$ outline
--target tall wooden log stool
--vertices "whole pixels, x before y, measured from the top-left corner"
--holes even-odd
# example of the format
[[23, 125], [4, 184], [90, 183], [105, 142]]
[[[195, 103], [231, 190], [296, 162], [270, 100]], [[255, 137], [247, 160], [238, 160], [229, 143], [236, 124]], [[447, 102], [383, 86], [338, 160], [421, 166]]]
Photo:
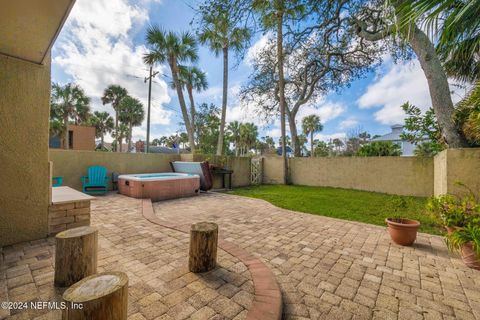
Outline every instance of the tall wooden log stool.
[[62, 312], [62, 319], [67, 320], [127, 320], [128, 298], [128, 277], [125, 273], [112, 271], [96, 274], [88, 277], [76, 283], [66, 290], [63, 295], [63, 299], [66, 304], [66, 308]]
[[189, 269], [192, 272], [196, 273], [209, 271], [215, 268], [217, 255], [218, 231], [218, 225], [210, 222], [201, 222], [192, 225], [190, 233]]
[[97, 269], [97, 259], [98, 231], [95, 227], [85, 226], [67, 230], [59, 233], [56, 236], [55, 271], [54, 282], [56, 286], [63, 287], [67, 287], [77, 282], [86, 277], [96, 273]]

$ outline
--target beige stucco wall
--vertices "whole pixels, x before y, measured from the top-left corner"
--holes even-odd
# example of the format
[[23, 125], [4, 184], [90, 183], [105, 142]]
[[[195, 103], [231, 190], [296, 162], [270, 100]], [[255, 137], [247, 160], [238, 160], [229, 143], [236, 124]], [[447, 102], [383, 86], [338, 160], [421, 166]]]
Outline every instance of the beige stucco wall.
[[171, 155], [161, 154], [127, 153], [100, 152], [92, 151], [64, 150], [58, 149], [50, 149], [50, 159], [53, 163], [53, 176], [64, 176], [63, 185], [69, 186], [81, 191], [81, 176], [87, 175], [87, 168], [90, 166], [99, 165], [107, 167], [109, 177], [114, 171], [122, 174], [137, 173], [147, 173], [170, 172], [171, 170], [169, 163], [171, 161], [180, 160], [180, 156], [175, 154]]
[[[209, 161], [210, 164], [217, 166], [225, 166], [233, 171], [232, 178], [232, 187], [237, 187], [246, 186], [250, 185], [250, 174], [251, 166], [250, 168], [251, 161], [251, 157], [226, 157], [224, 156], [220, 157], [213, 155], [208, 155], [196, 154], [194, 155], [182, 155], [182, 161]], [[214, 175], [214, 181], [213, 188], [217, 189], [222, 187], [222, 175]], [[229, 181], [226, 181], [227, 186]]]
[[435, 181], [435, 193], [436, 195], [448, 193], [460, 195], [465, 193], [468, 191], [457, 183], [462, 183], [472, 190], [476, 195], [480, 195], [480, 148], [471, 148], [469, 149], [449, 149], [442, 152], [438, 155], [435, 164], [436, 173], [444, 177]]
[[49, 173], [48, 150], [50, 83], [50, 56], [45, 65], [41, 66], [5, 57], [0, 55], [0, 162], [1, 166], [0, 203], [0, 246], [45, 237], [48, 231]]
[[263, 163], [263, 171], [262, 184], [283, 184], [283, 162], [282, 157], [278, 156], [265, 156]]
[[[433, 159], [429, 159], [410, 157], [337, 157], [333, 158], [289, 158], [289, 165], [290, 181], [297, 185], [326, 186], [379, 192], [402, 195], [429, 196], [433, 195]], [[264, 183], [281, 183], [281, 169], [282, 161], [280, 157], [265, 157], [264, 162]]]
[[96, 146], [95, 145], [95, 127], [87, 126], [68, 125], [68, 131], [73, 131], [73, 150], [83, 150], [94, 151]]

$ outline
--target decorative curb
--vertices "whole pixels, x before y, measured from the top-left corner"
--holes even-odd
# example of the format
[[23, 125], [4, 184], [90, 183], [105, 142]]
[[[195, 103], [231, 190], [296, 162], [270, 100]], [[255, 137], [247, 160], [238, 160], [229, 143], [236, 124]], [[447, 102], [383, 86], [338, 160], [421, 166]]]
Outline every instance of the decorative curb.
[[[282, 298], [280, 289], [273, 274], [266, 264], [256, 257], [244, 249], [236, 245], [229, 241], [219, 238], [218, 242], [218, 246], [223, 250], [240, 260], [249, 270], [253, 280], [255, 293], [253, 303], [246, 316], [246, 320], [280, 320], [282, 317]], [[185, 233], [190, 233], [190, 225], [178, 225], [163, 221], [157, 218], [154, 212], [151, 199], [142, 199], [142, 213], [144, 217], [151, 222], [160, 226]]]

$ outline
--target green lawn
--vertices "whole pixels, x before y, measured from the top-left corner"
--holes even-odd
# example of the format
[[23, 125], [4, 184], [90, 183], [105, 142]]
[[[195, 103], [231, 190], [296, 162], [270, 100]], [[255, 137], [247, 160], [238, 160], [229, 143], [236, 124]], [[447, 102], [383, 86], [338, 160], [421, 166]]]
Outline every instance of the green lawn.
[[428, 198], [390, 195], [381, 193], [326, 187], [292, 186], [278, 185], [262, 185], [235, 189], [228, 193], [242, 196], [263, 199], [281, 208], [308, 213], [384, 226], [386, 218], [395, 215], [395, 208], [399, 198], [406, 199], [406, 208], [402, 210], [396, 215], [417, 220], [421, 222], [420, 231], [432, 234], [442, 234], [443, 230], [432, 217], [425, 213], [425, 204]]

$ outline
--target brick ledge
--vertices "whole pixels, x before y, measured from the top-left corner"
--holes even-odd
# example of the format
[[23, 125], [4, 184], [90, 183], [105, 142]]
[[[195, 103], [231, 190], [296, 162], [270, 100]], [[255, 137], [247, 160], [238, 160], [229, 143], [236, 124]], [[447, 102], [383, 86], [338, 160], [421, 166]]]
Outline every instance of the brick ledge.
[[[221, 249], [236, 257], [246, 265], [251, 274], [254, 285], [254, 298], [252, 306], [248, 311], [246, 320], [280, 320], [282, 317], [282, 298], [280, 289], [273, 274], [266, 264], [259, 259], [242, 248], [229, 241], [219, 238], [218, 245]], [[158, 219], [154, 212], [151, 199], [142, 199], [142, 213], [145, 218], [152, 223], [171, 229], [185, 233], [190, 233], [190, 225], [178, 225]]]

